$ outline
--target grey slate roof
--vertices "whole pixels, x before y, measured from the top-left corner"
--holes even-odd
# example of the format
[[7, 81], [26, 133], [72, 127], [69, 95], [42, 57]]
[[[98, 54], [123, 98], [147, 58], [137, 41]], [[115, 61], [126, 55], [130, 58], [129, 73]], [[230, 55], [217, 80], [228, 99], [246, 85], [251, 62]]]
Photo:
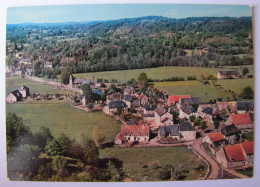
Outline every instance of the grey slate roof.
[[252, 102], [237, 102], [237, 110], [241, 110], [246, 111], [251, 110], [249, 111], [254, 111], [254, 103]]
[[131, 119], [125, 122], [127, 123], [124, 124], [129, 125], [138, 125], [136, 122]]
[[29, 88], [23, 85], [17, 89], [20, 91], [24, 91], [22, 90], [29, 91]]
[[180, 109], [185, 113], [189, 115], [192, 113], [196, 113], [197, 111], [191, 106], [186, 103], [182, 104]]
[[213, 113], [213, 108], [212, 107], [208, 107], [204, 109], [203, 108], [202, 112], [207, 114], [212, 115]]
[[123, 100], [130, 102], [132, 102], [132, 101], [134, 98], [134, 96], [129, 95], [125, 95], [123, 98]]
[[221, 130], [221, 133], [226, 136], [230, 136], [234, 134], [236, 134], [240, 132], [238, 128], [233, 124], [229, 125], [224, 126]]
[[108, 105], [109, 108], [115, 108], [122, 107], [126, 107], [126, 104], [122, 101], [111, 101]]
[[195, 128], [188, 122], [186, 121], [181, 124], [180, 125], [180, 131], [195, 131]]
[[165, 108], [161, 106], [160, 106], [156, 108], [155, 111], [159, 116], [161, 116], [165, 113], [167, 112]]
[[15, 91], [10, 92], [8, 95], [12, 93], [14, 96], [18, 99], [22, 98], [22, 94], [17, 90], [13, 90]]
[[201, 104], [202, 102], [200, 98], [198, 97], [193, 97], [189, 98], [181, 98], [181, 103], [194, 104]]
[[159, 132], [161, 136], [166, 136], [170, 135], [171, 136], [179, 136], [180, 132], [179, 134], [179, 129], [177, 124], [173, 124], [175, 125], [160, 126], [159, 128]]
[[146, 110], [155, 110], [156, 106], [155, 105], [147, 104], [143, 106]]

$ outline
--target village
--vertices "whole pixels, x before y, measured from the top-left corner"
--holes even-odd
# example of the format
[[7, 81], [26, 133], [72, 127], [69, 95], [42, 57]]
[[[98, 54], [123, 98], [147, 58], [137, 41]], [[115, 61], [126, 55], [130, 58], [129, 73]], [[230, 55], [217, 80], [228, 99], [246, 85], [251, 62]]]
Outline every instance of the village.
[[[54, 81], [43, 81], [42, 83], [51, 85], [58, 89], [71, 90], [76, 94], [50, 94], [42, 95], [38, 93], [30, 93], [30, 89], [24, 85], [6, 95], [6, 103], [22, 102], [29, 98], [36, 99], [53, 99], [68, 98], [74, 107], [89, 112], [96, 110], [100, 110], [116, 119], [121, 121], [121, 131], [114, 139], [114, 146], [123, 148], [132, 147], [140, 147], [187, 146], [211, 167], [207, 177], [215, 178], [219, 178], [219, 169], [221, 165], [228, 169], [236, 168], [240, 167], [245, 168], [253, 166], [254, 158], [254, 141], [245, 141], [243, 138], [245, 134], [254, 132], [254, 104], [250, 101], [215, 101], [215, 103], [203, 103], [198, 95], [171, 95], [154, 88], [148, 84], [146, 74], [142, 73], [136, 80], [131, 80], [126, 83], [111, 83], [102, 79], [87, 78], [85, 79], [75, 78], [71, 74], [69, 80], [69, 84], [65, 85]], [[6, 76], [21, 76], [27, 79], [40, 82], [41, 79], [32, 76], [32, 63], [27, 59], [21, 59], [19, 63], [21, 68], [7, 67], [6, 72]], [[241, 77], [237, 71], [221, 71], [216, 74], [217, 79], [236, 79]], [[51, 62], [44, 63], [44, 68], [52, 68]], [[216, 161], [220, 165], [215, 168], [211, 163]]]

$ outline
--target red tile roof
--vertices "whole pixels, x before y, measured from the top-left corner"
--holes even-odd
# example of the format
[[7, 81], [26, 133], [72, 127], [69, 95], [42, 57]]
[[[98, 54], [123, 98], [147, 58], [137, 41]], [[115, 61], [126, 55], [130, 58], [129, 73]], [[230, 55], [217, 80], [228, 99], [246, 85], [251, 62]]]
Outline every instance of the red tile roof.
[[125, 140], [125, 138], [120, 132], [115, 138], [115, 139], [124, 140]]
[[249, 113], [244, 113], [246, 114], [231, 114], [232, 123], [235, 125], [248, 124], [252, 124], [252, 123]]
[[254, 141], [247, 141], [249, 142], [244, 142], [240, 144], [247, 155], [248, 154], [253, 154], [254, 152]]
[[188, 95], [174, 95], [176, 96], [173, 95], [171, 96], [169, 96], [168, 101], [170, 101], [171, 104], [176, 104], [174, 103], [179, 102], [180, 99], [183, 98], [189, 98], [192, 96]]
[[224, 148], [228, 161], [230, 162], [245, 161], [246, 158], [245, 157], [243, 153], [242, 148], [238, 143], [237, 145], [233, 145], [227, 146]]
[[138, 136], [138, 133], [140, 133], [140, 136], [145, 136], [145, 133], [147, 133], [148, 138], [149, 136], [150, 129], [148, 125], [122, 125], [121, 130], [121, 134], [125, 136], [129, 136], [130, 133], [132, 133], [132, 136]]
[[216, 133], [209, 133], [208, 136], [213, 143], [225, 140], [225, 136], [223, 135], [219, 132], [214, 132]]

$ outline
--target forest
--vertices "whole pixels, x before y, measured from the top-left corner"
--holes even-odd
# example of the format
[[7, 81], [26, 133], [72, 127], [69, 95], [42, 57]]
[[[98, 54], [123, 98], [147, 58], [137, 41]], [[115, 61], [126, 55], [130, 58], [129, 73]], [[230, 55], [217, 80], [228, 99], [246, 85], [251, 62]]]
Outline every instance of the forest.
[[[62, 69], [69, 69], [71, 73], [76, 73], [106, 71], [147, 68], [165, 66], [182, 66], [211, 67], [245, 65], [253, 64], [252, 17], [243, 17], [239, 18], [227, 17], [197, 17], [180, 19], [152, 16], [147, 17], [134, 18], [106, 21], [74, 22], [51, 24], [52, 23], [40, 24], [32, 23], [7, 25], [7, 65], [12, 65], [17, 66], [18, 62], [14, 52], [21, 51], [24, 58], [30, 58], [34, 63], [34, 71], [36, 76], [44, 76], [43, 63], [50, 60], [53, 64], [55, 74], [60, 74]], [[15, 50], [9, 51], [10, 46]]]

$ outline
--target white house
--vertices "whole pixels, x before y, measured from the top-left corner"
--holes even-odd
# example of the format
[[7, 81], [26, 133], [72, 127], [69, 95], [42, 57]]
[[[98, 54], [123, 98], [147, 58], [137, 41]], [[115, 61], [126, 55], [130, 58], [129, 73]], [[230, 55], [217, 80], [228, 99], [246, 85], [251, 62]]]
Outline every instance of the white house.
[[186, 141], [192, 141], [196, 139], [196, 133], [195, 128], [188, 122], [186, 121], [180, 124], [180, 135], [181, 139], [185, 140]]

